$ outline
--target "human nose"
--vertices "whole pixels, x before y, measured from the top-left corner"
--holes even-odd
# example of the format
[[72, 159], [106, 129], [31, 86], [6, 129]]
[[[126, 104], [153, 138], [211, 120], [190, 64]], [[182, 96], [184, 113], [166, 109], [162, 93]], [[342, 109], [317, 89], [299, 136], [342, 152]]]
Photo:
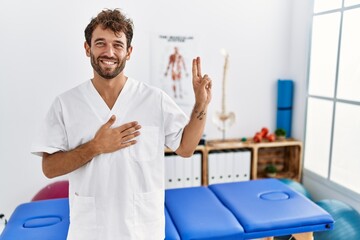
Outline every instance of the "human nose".
[[115, 56], [114, 51], [114, 49], [112, 45], [107, 45], [105, 51], [106, 52], [104, 52], [107, 57], [111, 57]]

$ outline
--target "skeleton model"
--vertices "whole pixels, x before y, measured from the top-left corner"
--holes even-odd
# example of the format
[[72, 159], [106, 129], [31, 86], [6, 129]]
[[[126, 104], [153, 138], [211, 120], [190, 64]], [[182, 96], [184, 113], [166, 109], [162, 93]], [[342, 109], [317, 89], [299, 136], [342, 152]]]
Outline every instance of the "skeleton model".
[[220, 131], [222, 131], [222, 139], [224, 140], [226, 136], [226, 130], [231, 126], [232, 126], [235, 121], [235, 113], [233, 112], [227, 112], [226, 107], [226, 88], [227, 76], [228, 68], [229, 54], [224, 50], [222, 50], [222, 55], [224, 55], [225, 59], [223, 70], [222, 89], [222, 99], [221, 112], [217, 111], [213, 118], [213, 121]]

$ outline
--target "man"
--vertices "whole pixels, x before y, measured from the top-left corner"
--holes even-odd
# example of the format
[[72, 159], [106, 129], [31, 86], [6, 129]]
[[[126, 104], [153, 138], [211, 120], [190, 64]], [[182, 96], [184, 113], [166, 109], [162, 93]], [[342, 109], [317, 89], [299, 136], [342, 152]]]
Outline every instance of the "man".
[[193, 59], [193, 85], [196, 101], [190, 120], [164, 92], [125, 76], [124, 71], [126, 61], [130, 59], [132, 51], [131, 42], [133, 34], [133, 22], [117, 10], [104, 10], [91, 20], [85, 31], [85, 45], [86, 55], [90, 58], [94, 74], [92, 79], [62, 94], [56, 98], [46, 118], [39, 140], [34, 144], [32, 152], [41, 155], [44, 175], [51, 178], [68, 173], [69, 183], [70, 225], [68, 235], [69, 240], [84, 240], [99, 239], [103, 240], [148, 239], [160, 240], [164, 238], [164, 145], [172, 149], [179, 155], [188, 157], [192, 155], [203, 132], [207, 108], [211, 98], [211, 81], [208, 76], [201, 74], [200, 58]]

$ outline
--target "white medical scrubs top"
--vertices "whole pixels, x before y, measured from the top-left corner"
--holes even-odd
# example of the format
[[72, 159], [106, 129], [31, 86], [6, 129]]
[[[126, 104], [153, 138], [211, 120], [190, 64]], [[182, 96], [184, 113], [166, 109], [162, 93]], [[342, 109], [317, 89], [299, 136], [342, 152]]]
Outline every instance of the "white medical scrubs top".
[[159, 89], [151, 87], [141, 82], [128, 78], [113, 108], [109, 109], [95, 88], [90, 80], [68, 91], [57, 97], [47, 115], [38, 139], [33, 145], [32, 153], [40, 155], [44, 152], [51, 154], [60, 151], [69, 151], [91, 140], [102, 125], [107, 122], [112, 115], [116, 115], [116, 121], [112, 127], [116, 127], [131, 121], [138, 121], [142, 127], [136, 144], [112, 153], [98, 155], [85, 165], [68, 174], [69, 180], [70, 225], [67, 240], [119, 240], [132, 239], [136, 240], [149, 239], [159, 240], [165, 238], [164, 197], [164, 145], [174, 150], [179, 147], [184, 127], [188, 122], [188, 118], [169, 96]]

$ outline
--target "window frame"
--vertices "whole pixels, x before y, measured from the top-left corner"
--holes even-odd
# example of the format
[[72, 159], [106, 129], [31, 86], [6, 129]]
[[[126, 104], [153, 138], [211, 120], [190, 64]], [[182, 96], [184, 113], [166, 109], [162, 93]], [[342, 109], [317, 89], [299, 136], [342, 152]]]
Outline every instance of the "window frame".
[[[304, 174], [308, 177], [337, 192], [360, 202], [360, 192], [358, 193], [338, 183], [331, 180], [331, 176], [333, 145], [334, 140], [335, 122], [337, 103], [342, 103], [360, 106], [360, 101], [354, 101], [338, 98], [337, 95], [339, 76], [340, 59], [342, 38], [342, 34], [344, 14], [345, 11], [353, 9], [360, 9], [360, 4], [345, 7], [345, 0], [342, 0], [342, 4], [340, 8], [313, 13], [310, 30], [310, 41], [308, 59], [307, 75], [306, 90], [306, 94], [304, 130], [304, 136], [305, 142], [304, 147], [306, 147], [307, 126], [309, 98], [318, 99], [329, 101], [333, 102], [332, 121], [331, 126], [329, 154], [329, 163], [327, 171], [327, 177], [325, 178], [312, 171], [304, 166]], [[333, 97], [328, 97], [315, 95], [309, 93], [311, 63], [312, 43], [313, 27], [314, 17], [321, 15], [335, 13], [340, 11], [340, 25], [338, 38], [337, 54], [335, 76], [335, 81], [334, 92]], [[306, 157], [304, 153], [304, 162], [306, 161]]]

